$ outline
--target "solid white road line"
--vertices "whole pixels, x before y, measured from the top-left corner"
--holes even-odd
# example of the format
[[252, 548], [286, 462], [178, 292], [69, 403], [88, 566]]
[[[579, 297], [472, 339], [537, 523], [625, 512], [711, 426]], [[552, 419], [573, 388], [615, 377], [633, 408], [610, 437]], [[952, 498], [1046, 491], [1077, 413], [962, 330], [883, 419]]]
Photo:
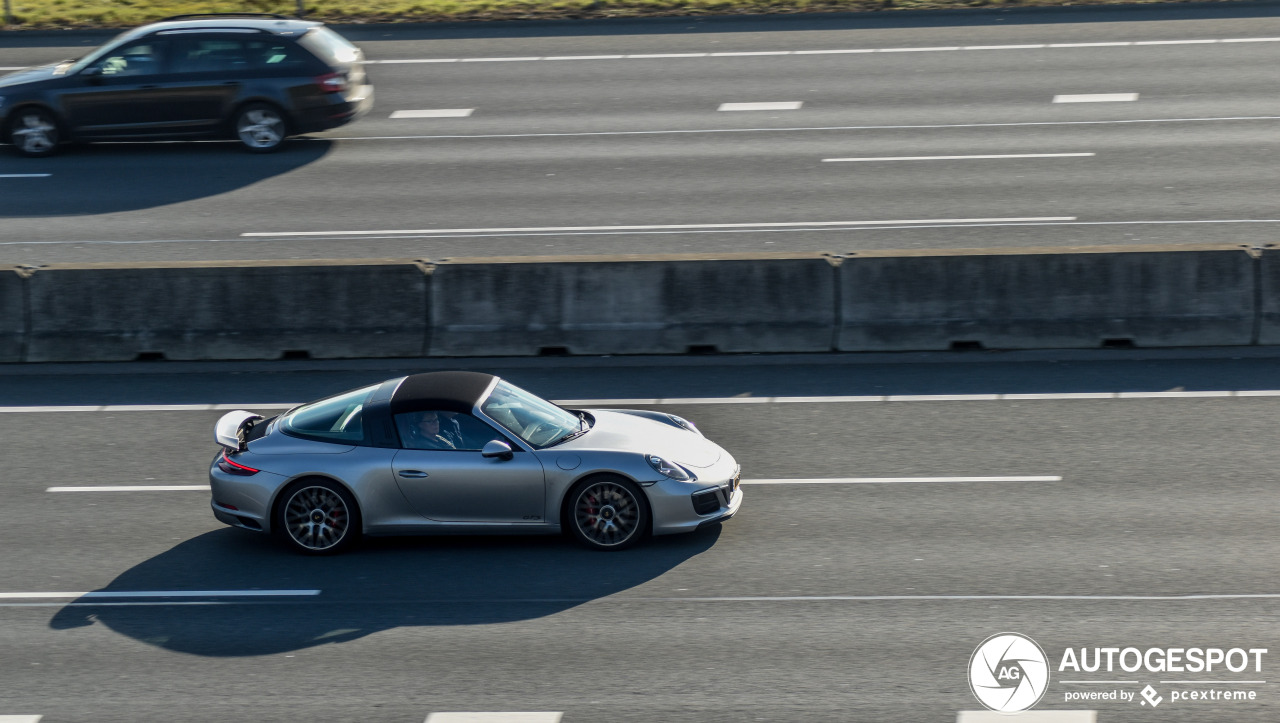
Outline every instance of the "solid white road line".
[[[1019, 723], [1097, 723], [1097, 712], [1092, 710], [1077, 710], [1073, 711], [1059, 710], [1050, 711], [1046, 710], [1039, 711], [1023, 711], [1014, 718]], [[1009, 723], [1011, 715], [992, 711], [960, 711], [957, 716], [956, 723]]]
[[[28, 173], [24, 174], [0, 174], [0, 178], [44, 178], [51, 177], [52, 173]], [[0, 723], [3, 723], [1, 719]]]
[[[872, 48], [717, 52], [552, 56], [447, 58], [367, 60], [365, 64], [408, 64], [474, 62], [519, 62], [580, 60], [723, 58], [727, 57], [854, 54], [920, 52], [981, 51], [1090, 48], [1105, 47], [1143, 47], [1173, 45], [1200, 45], [1226, 43], [1265, 43], [1280, 42], [1280, 38], [1272, 37], [1249, 38], [1195, 39], [1140, 41], [1120, 41], [1069, 43], [1046, 43], [956, 46]], [[22, 67], [11, 67], [0, 70], [16, 70]]]
[[68, 486], [50, 487], [45, 491], [54, 493], [77, 492], [139, 492], [162, 491], [210, 491], [210, 485], [139, 485], [137, 486]]
[[740, 482], [745, 485], [816, 485], [839, 484], [902, 484], [925, 483], [972, 483], [995, 482], [1059, 482], [1064, 479], [1060, 476], [1003, 476], [989, 477], [878, 477], [856, 478], [819, 478], [797, 479], [744, 479]]
[[426, 110], [398, 110], [391, 113], [390, 119], [439, 118], [470, 117], [475, 109], [430, 109]]
[[251, 232], [239, 234], [243, 237], [349, 236], [423, 234], [543, 233], [562, 232], [597, 231], [684, 230], [711, 229], [741, 229], [815, 227], [869, 226], [889, 224], [949, 224], [1063, 221], [1074, 221], [1076, 217], [1026, 217], [1022, 218], [924, 219], [920, 220], [779, 222], [747, 223], [636, 225], [606, 226], [474, 228], [328, 231]]
[[436, 712], [428, 715], [424, 723], [560, 723], [563, 714], [559, 712]]
[[40, 723], [43, 715], [0, 715], [0, 723]]
[[95, 599], [152, 598], [191, 598], [224, 597], [306, 597], [319, 595], [321, 591], [317, 589], [305, 589], [287, 590], [216, 590], [194, 591], [96, 591], [74, 592], [0, 592], [0, 599], [6, 600], [15, 599], [70, 599], [91, 598]]
[[1139, 93], [1110, 93], [1108, 94], [1087, 94], [1065, 95], [1055, 95], [1052, 102], [1055, 103], [1084, 103], [1107, 102], [1130, 102], [1138, 100]]
[[[1124, 392], [1010, 393], [991, 394], [814, 396], [666, 398], [586, 399], [553, 400], [556, 404], [569, 407], [699, 405], [855, 403], [982, 401], [1045, 401], [1068, 400], [1165, 399], [1280, 397], [1279, 390]], [[48, 406], [0, 406], [0, 413], [123, 412], [130, 411], [210, 411], [290, 409], [300, 403], [244, 403], [238, 404], [166, 405]]]
[[798, 101], [796, 102], [753, 102], [723, 103], [718, 107], [718, 111], [726, 111], [730, 112], [739, 111], [767, 111], [790, 110], [797, 110], [801, 108], [803, 102]]
[[821, 162], [865, 162], [888, 161], [921, 161], [944, 160], [995, 159], [1059, 158], [1072, 157], [1095, 157], [1095, 153], [1087, 152], [1080, 153], [1052, 153], [1030, 154], [978, 155], [930, 156], [900, 157], [864, 157], [842, 158], [824, 158]]

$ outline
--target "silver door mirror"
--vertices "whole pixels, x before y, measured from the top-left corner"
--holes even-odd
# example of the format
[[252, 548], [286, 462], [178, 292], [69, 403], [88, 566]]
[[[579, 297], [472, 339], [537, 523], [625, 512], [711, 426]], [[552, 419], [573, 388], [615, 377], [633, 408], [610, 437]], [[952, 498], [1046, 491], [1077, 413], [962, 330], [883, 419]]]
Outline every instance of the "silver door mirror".
[[486, 458], [496, 458], [504, 460], [510, 460], [513, 456], [513, 449], [505, 442], [497, 439], [487, 442], [482, 449], [482, 456]]

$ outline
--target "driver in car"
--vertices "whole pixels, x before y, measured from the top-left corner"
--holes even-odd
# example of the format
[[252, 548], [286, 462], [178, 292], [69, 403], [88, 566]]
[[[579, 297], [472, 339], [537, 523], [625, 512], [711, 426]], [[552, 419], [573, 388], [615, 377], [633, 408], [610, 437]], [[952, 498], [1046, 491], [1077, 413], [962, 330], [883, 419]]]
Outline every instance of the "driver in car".
[[441, 450], [458, 450], [461, 445], [455, 429], [455, 425], [451, 414], [446, 412], [427, 411], [419, 413], [417, 420], [408, 425], [408, 437], [405, 441], [405, 446], [414, 449]]

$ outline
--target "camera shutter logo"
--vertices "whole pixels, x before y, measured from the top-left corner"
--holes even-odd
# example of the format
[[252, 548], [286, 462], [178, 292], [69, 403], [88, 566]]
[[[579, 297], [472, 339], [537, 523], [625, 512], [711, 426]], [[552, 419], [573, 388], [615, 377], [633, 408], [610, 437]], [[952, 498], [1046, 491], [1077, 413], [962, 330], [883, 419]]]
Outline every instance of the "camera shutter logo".
[[1017, 633], [1000, 633], [987, 638], [975, 650], [969, 663], [968, 678], [973, 695], [987, 708], [999, 712], [1011, 713], [1027, 710], [1035, 706], [1045, 694], [1049, 681], [1049, 663], [1043, 649], [1032, 639]]

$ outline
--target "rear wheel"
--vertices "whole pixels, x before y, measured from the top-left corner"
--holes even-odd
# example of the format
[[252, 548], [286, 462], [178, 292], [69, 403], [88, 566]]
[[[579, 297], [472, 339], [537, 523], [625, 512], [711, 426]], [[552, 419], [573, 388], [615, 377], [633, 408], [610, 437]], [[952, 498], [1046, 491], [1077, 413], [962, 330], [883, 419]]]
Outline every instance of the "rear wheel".
[[274, 106], [264, 103], [251, 103], [238, 110], [233, 121], [233, 125], [236, 137], [247, 151], [258, 153], [269, 153], [279, 149], [287, 136], [287, 124], [281, 111]]
[[51, 112], [37, 107], [30, 107], [17, 110], [12, 116], [7, 130], [10, 141], [18, 154], [29, 157], [45, 157], [56, 153], [61, 139], [57, 122]]
[[311, 479], [297, 481], [283, 492], [276, 511], [273, 528], [292, 548], [301, 553], [315, 555], [334, 554], [348, 547], [359, 537], [362, 527], [360, 512], [353, 496], [341, 485], [330, 480]]
[[591, 549], [611, 551], [629, 548], [642, 540], [649, 528], [649, 510], [643, 494], [635, 483], [617, 476], [602, 476], [589, 479], [576, 486], [570, 493], [565, 522], [574, 538], [581, 544]]

